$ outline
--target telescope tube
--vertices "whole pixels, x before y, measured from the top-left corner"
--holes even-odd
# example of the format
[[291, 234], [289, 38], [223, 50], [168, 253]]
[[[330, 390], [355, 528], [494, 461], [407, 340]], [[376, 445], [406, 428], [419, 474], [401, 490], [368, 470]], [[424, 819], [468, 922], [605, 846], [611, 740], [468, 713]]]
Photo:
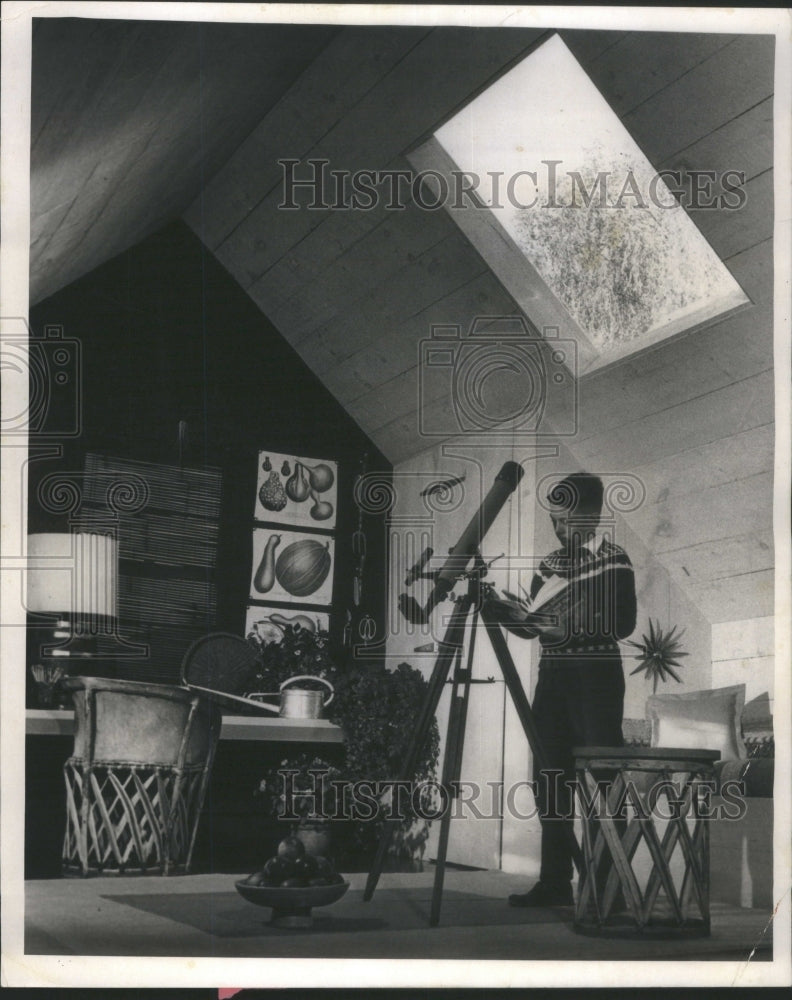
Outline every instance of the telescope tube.
[[400, 609], [407, 619], [416, 624], [423, 624], [427, 622], [435, 605], [447, 596], [454, 586], [458, 577], [465, 572], [470, 561], [479, 549], [482, 541], [501, 509], [524, 475], [524, 469], [517, 463], [509, 461], [503, 465], [488, 493], [468, 524], [439, 572], [425, 609], [421, 608], [416, 599], [405, 594], [399, 596]]

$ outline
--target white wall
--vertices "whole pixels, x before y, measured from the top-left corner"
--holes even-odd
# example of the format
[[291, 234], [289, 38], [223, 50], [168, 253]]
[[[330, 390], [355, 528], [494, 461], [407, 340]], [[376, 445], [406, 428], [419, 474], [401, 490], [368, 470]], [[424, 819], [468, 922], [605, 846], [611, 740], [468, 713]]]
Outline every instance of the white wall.
[[712, 626], [712, 687], [720, 687], [743, 683], [746, 685], [746, 702], [764, 694], [768, 694], [770, 709], [772, 713], [774, 690], [774, 617], [767, 616], [739, 621], [717, 623]]

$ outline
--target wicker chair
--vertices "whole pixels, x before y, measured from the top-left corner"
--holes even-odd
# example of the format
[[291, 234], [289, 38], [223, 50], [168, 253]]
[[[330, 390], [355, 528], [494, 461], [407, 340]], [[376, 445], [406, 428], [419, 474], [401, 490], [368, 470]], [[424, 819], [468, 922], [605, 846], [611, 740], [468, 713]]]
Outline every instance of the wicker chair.
[[220, 715], [215, 707], [195, 693], [184, 688], [95, 677], [78, 677], [69, 679], [75, 706], [75, 738], [72, 756], [64, 764], [67, 811], [62, 863], [65, 874], [175, 874], [189, 871], [196, 834], [220, 728]]

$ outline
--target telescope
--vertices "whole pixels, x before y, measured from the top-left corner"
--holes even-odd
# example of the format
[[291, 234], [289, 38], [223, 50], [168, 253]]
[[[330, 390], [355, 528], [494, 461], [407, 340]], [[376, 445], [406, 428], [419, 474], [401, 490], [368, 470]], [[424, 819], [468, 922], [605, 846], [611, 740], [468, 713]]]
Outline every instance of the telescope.
[[416, 564], [409, 570], [405, 582], [406, 587], [411, 586], [417, 578], [428, 578], [434, 580], [434, 585], [425, 607], [421, 607], [416, 598], [403, 593], [399, 597], [399, 609], [404, 616], [411, 624], [427, 624], [434, 607], [452, 591], [455, 584], [466, 572], [471, 561], [477, 554], [483, 539], [500, 511], [523, 477], [525, 471], [517, 462], [507, 461], [502, 467], [481, 505], [463, 531], [457, 543], [451, 550], [442, 568], [433, 573], [426, 574], [422, 572], [434, 552], [429, 547], [424, 551]]

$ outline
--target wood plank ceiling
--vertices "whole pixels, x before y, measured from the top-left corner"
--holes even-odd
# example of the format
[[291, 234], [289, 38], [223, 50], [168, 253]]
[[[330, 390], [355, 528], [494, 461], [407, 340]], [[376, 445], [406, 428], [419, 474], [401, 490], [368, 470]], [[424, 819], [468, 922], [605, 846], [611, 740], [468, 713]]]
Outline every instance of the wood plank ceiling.
[[34, 19], [31, 109], [31, 303], [42, 299], [144, 238], [183, 210], [335, 32], [326, 26], [273, 26], [264, 33], [251, 33], [248, 25], [51, 18]]
[[[418, 347], [434, 323], [468, 323], [477, 314], [514, 314], [516, 306], [447, 213], [377, 207], [367, 211], [278, 209], [282, 196], [280, 158], [326, 158], [335, 170], [409, 169], [404, 154], [539, 40], [544, 32], [520, 29], [345, 28], [327, 38], [298, 28], [287, 46], [271, 27], [247, 27], [231, 60], [218, 40], [213, 63], [202, 70], [202, 97], [185, 85], [185, 66], [197, 64], [189, 31], [168, 57], [169, 43], [127, 39], [99, 75], [151, 81], [125, 121], [87, 66], [79, 88], [43, 104], [34, 137], [35, 239], [32, 266], [40, 290], [50, 290], [107, 258], [172, 214], [185, 209], [183, 217], [394, 464], [426, 447], [417, 433]], [[773, 421], [772, 341], [773, 38], [755, 36], [563, 31], [563, 38], [656, 168], [745, 172], [746, 204], [738, 211], [691, 211], [691, 216], [751, 299], [751, 308], [718, 324], [598, 372], [579, 382], [581, 429], [571, 448], [583, 466], [637, 472], [647, 484], [647, 502], [629, 522], [712, 622], [773, 613], [771, 496]], [[171, 134], [183, 114], [198, 118], [201, 101], [212, 109], [202, 142]], [[255, 67], [256, 109], [232, 97]], [[55, 192], [43, 181], [56, 169], [66, 175]], [[43, 69], [39, 88], [51, 95], [54, 76]]]

